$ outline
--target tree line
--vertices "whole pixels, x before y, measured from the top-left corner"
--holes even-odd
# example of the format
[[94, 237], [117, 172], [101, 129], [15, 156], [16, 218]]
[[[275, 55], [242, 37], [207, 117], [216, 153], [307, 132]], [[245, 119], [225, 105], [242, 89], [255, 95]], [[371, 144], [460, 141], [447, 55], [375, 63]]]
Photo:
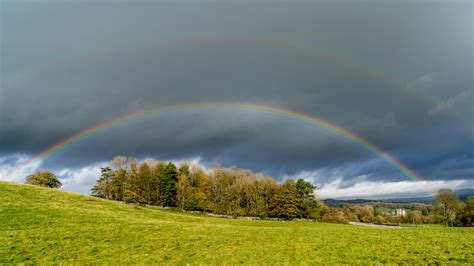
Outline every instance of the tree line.
[[[432, 223], [442, 223], [448, 226], [474, 226], [474, 197], [470, 197], [463, 203], [452, 190], [442, 189], [436, 194], [433, 204], [398, 204], [379, 202], [360, 204], [327, 205], [322, 201], [317, 200], [314, 193], [316, 186], [302, 179], [295, 180], [289, 179], [280, 184], [269, 176], [234, 167], [226, 168], [214, 166], [208, 171], [197, 165], [184, 163], [177, 165], [154, 160], [148, 160], [140, 163], [132, 158], [118, 156], [111, 161], [108, 166], [101, 168], [101, 175], [91, 190], [92, 194], [97, 197], [137, 204], [177, 208], [183, 211], [199, 211], [232, 216], [248, 216], [264, 218], [278, 218], [287, 219], [302, 218], [327, 222], [346, 223], [351, 221], [381, 224], [393, 224], [408, 223], [413, 224]], [[26, 177], [26, 183], [58, 189], [62, 184], [54, 174], [48, 171], [41, 171]], [[407, 212], [403, 215], [394, 215], [394, 210], [401, 208]]]
[[139, 163], [134, 159], [123, 157], [116, 157], [111, 162], [109, 166], [101, 168], [101, 176], [91, 190], [93, 195], [104, 198], [132, 203], [169, 207], [175, 207], [185, 211], [201, 211], [234, 216], [271, 217], [290, 219], [295, 218], [315, 218], [319, 206], [314, 194], [315, 185], [300, 178], [296, 181], [289, 179], [280, 184], [270, 177], [234, 167], [224, 168], [217, 166], [212, 167], [211, 171], [205, 171], [201, 166], [184, 163], [177, 166], [170, 162], [168, 163], [152, 160]]
[[288, 219], [303, 218], [319, 221], [345, 223], [350, 221], [383, 224], [392, 224], [409, 223], [413, 224], [430, 223], [443, 223], [447, 226], [472, 226], [474, 222], [474, 198], [472, 197], [465, 203], [461, 202], [453, 191], [446, 189], [442, 189], [437, 193], [433, 204], [408, 204], [402, 207], [406, 211], [406, 215], [394, 215], [394, 210], [401, 205], [382, 203], [377, 205], [347, 204], [340, 206], [330, 206], [321, 201], [316, 200], [314, 193], [316, 186], [309, 182], [302, 179], [295, 180], [289, 179], [280, 184], [270, 177], [265, 175], [234, 167], [224, 168], [217, 166], [212, 167], [210, 171], [206, 171], [197, 165], [190, 165], [186, 163], [176, 166], [174, 164], [151, 160], [140, 163], [133, 159], [119, 156], [112, 160], [109, 166], [102, 168], [102, 174], [96, 185], [92, 189], [93, 195], [105, 198], [133, 203], [179, 208], [184, 211], [200, 211], [235, 216], [271, 217]]
[[[339, 220], [380, 224], [389, 224], [393, 225], [400, 224], [443, 224], [446, 226], [474, 226], [474, 196], [469, 197], [466, 202], [462, 202], [452, 190], [446, 189], [442, 189], [435, 194], [433, 204], [415, 203], [397, 203], [373, 202], [364, 204], [350, 203], [345, 203], [338, 205], [328, 206], [334, 212], [333, 218], [338, 217]], [[401, 209], [405, 211], [405, 215], [394, 215], [395, 209]]]

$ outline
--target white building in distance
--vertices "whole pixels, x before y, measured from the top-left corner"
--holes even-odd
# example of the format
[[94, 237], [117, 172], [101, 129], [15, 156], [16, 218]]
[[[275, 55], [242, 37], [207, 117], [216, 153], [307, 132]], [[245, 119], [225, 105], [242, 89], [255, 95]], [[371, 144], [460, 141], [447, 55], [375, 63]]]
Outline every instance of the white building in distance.
[[395, 209], [394, 216], [406, 216], [406, 210], [404, 209]]

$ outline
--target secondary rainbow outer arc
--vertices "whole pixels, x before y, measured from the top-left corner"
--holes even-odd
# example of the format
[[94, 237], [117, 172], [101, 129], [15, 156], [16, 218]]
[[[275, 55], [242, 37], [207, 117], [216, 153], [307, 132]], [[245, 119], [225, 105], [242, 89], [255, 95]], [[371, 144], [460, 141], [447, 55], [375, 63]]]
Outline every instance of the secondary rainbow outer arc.
[[[300, 53], [306, 56], [320, 58], [339, 65], [368, 74], [370, 76], [378, 79], [388, 84], [392, 84], [396, 87], [403, 88], [403, 91], [432, 107], [436, 106], [441, 102], [428, 94], [424, 94], [418, 91], [412, 89], [408, 90], [404, 82], [387, 74], [379, 69], [354, 61], [348, 57], [319, 48], [315, 46], [308, 46], [284, 40], [267, 37], [246, 35], [240, 35], [236, 36], [232, 35], [225, 37], [220, 36], [219, 38], [201, 35], [197, 36], [192, 35], [179, 38], [165, 39], [165, 43], [169, 44], [178, 44], [188, 42], [204, 43], [206, 42], [229, 41], [256, 44], [260, 43], [267, 46], [288, 51]], [[448, 107], [441, 112], [444, 113], [464, 127], [469, 136], [474, 136], [474, 126], [473, 121], [467, 119], [458, 113]], [[99, 49], [97, 47], [95, 51], [90, 51], [77, 57], [82, 59], [92, 57], [107, 51], [109, 49]], [[49, 63], [48, 67], [60, 66], [65, 65], [69, 62], [74, 61], [74, 58], [67, 58], [50, 64]], [[44, 67], [42, 66], [37, 69], [31, 69], [25, 76], [32, 76], [41, 72]], [[129, 46], [124, 46], [115, 50], [119, 50]]]
[[350, 140], [364, 147], [383, 159], [406, 176], [416, 181], [423, 181], [424, 179], [413, 170], [392, 155], [384, 151], [379, 147], [359, 135], [323, 118], [305, 113], [261, 103], [247, 102], [237, 102], [212, 101], [208, 102], [188, 103], [181, 103], [161, 106], [127, 114], [101, 122], [95, 125], [70, 136], [64, 139], [35, 155], [26, 165], [34, 161], [47, 158], [57, 153], [71, 145], [100, 131], [125, 122], [180, 110], [191, 110], [211, 108], [238, 109], [262, 111], [310, 123], [318, 126], [330, 132]]

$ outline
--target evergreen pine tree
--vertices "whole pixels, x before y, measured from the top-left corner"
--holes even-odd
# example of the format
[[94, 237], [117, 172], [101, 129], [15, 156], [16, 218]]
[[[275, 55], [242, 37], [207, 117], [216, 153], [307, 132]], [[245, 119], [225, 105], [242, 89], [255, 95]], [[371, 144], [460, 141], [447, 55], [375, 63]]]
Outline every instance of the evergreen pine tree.
[[165, 206], [176, 206], [177, 182], [177, 177], [178, 173], [175, 165], [170, 162], [166, 166], [163, 170], [162, 178], [160, 181], [160, 185], [161, 203]]

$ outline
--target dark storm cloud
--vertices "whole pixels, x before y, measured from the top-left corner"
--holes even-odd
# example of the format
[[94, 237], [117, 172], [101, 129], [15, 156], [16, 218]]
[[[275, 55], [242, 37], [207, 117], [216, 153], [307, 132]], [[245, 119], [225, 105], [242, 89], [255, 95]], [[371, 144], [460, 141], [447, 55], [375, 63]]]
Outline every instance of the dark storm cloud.
[[[178, 102], [218, 100], [263, 102], [322, 117], [355, 132], [380, 146], [429, 179], [469, 179], [474, 177], [472, 166], [474, 155], [472, 132], [472, 16], [469, 2], [435, 3], [421, 1], [417, 3], [349, 3], [345, 2], [307, 3], [149, 3], [141, 2], [113, 4], [109, 2], [97, 3], [22, 3], [5, 1], [2, 5], [2, 69], [0, 99], [0, 154], [35, 153], [70, 135], [99, 122], [134, 111]], [[184, 111], [123, 124], [100, 132], [65, 149], [45, 162], [49, 167], [80, 167], [107, 160], [118, 154], [140, 157], [155, 157], [163, 160], [199, 157], [203, 162], [244, 167], [281, 177], [307, 170], [345, 168], [342, 175], [350, 186], [358, 175], [374, 180], [399, 180], [407, 177], [363, 147], [327, 131], [299, 121], [254, 111], [211, 109], [196, 111]], [[420, 92], [431, 97], [418, 97]]]

